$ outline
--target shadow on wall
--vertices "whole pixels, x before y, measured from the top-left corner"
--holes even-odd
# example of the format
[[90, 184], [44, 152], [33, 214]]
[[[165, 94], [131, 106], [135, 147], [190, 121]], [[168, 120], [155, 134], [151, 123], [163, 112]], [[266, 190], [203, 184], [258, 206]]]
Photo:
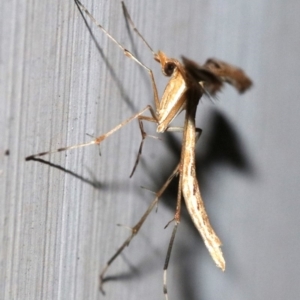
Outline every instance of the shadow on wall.
[[225, 164], [229, 167], [237, 170], [246, 175], [250, 175], [253, 174], [253, 168], [250, 163], [242, 143], [241, 139], [235, 129], [230, 123], [228, 119], [219, 111], [213, 111], [211, 118], [211, 134], [206, 145], [205, 154], [201, 157], [198, 158], [199, 165], [204, 171], [211, 168], [215, 165], [221, 164]]
[[[206, 142], [201, 145], [202, 149], [201, 153], [198, 153], [199, 146], [196, 145], [196, 158], [197, 176], [198, 180], [201, 184], [201, 191], [205, 191], [208, 187], [206, 184], [208, 176], [211, 170], [220, 165], [237, 170], [242, 174], [246, 176], [254, 176], [254, 168], [249, 160], [246, 150], [243, 145], [242, 140], [235, 128], [225, 116], [221, 112], [214, 110], [209, 118], [210, 122], [207, 126], [206, 130], [210, 132]], [[166, 134], [166, 143], [168, 147], [179, 160], [181, 149], [181, 144], [175, 136], [171, 134]], [[178, 184], [175, 179], [170, 185], [166, 193], [166, 200], [168, 205], [168, 198], [171, 206], [174, 207], [173, 202], [174, 196], [176, 200]], [[165, 169], [161, 170], [166, 173], [163, 177], [167, 178], [175, 166], [175, 165], [166, 170]]]
[[[201, 145], [203, 150], [200, 154], [196, 154], [197, 176], [202, 194], [209, 194], [208, 190], [210, 185], [205, 183], [212, 179], [209, 174], [211, 170], [217, 167], [227, 167], [238, 171], [245, 176], [255, 176], [255, 170], [248, 157], [247, 152], [237, 131], [227, 118], [220, 111], [213, 110], [209, 118], [210, 122], [206, 129], [211, 128], [209, 136], [206, 142]], [[197, 256], [196, 258], [194, 249], [190, 249], [189, 245], [183, 245], [177, 244], [175, 239], [176, 256], [184, 258], [176, 261], [177, 267], [180, 272], [179, 276], [180, 280], [180, 294], [186, 299], [194, 300], [199, 299], [199, 293], [201, 286], [199, 288], [199, 278], [193, 278], [192, 274], [194, 273], [195, 261], [201, 251], [206, 251], [205, 247], [202, 240], [190, 217], [183, 202], [182, 214], [182, 221], [189, 226], [189, 238], [193, 241], [193, 245], [197, 247]], [[178, 180], [173, 180], [168, 189], [162, 198], [162, 202], [166, 205], [174, 212], [175, 209], [178, 185]], [[167, 145], [179, 158], [181, 149], [180, 148], [181, 145], [173, 135], [168, 135]], [[166, 171], [165, 178], [172, 169]]]

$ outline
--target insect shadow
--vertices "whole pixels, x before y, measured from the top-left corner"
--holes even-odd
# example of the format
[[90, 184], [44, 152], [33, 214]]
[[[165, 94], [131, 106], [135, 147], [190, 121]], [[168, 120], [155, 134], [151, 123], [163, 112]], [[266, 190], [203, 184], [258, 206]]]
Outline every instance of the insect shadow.
[[59, 170], [76, 178], [82, 181], [83, 182], [88, 184], [97, 189], [103, 189], [104, 187], [104, 185], [99, 181], [95, 178], [93, 180], [85, 177], [63, 167], [60, 165], [52, 163], [49, 161], [43, 159], [37, 158], [33, 158], [30, 160], [34, 161], [47, 165], [51, 167]]
[[[253, 175], [254, 169], [248, 156], [246, 150], [238, 133], [226, 116], [218, 110], [214, 110], [211, 112], [209, 124], [207, 124], [206, 130], [210, 132], [209, 136], [205, 143], [201, 145], [204, 147], [202, 152], [197, 151], [198, 147], [196, 145], [197, 177], [204, 194], [208, 190], [207, 179], [212, 169], [218, 166], [226, 166], [238, 171], [246, 176]], [[180, 157], [181, 146], [180, 142], [173, 133], [167, 133], [164, 138], [164, 142], [170, 150], [168, 151], [173, 151], [175, 156]], [[173, 180], [162, 198], [166, 198], [162, 202], [173, 206], [174, 197], [177, 193], [177, 184], [176, 180]], [[163, 176], [167, 176], [174, 167], [173, 165], [166, 170], [164, 165], [163, 172], [164, 172]], [[174, 193], [169, 194], [172, 189]]]
[[[206, 185], [208, 175], [213, 168], [224, 164], [246, 175], [253, 174], [253, 168], [244, 150], [241, 139], [229, 120], [220, 112], [215, 110], [211, 113], [210, 120], [207, 130], [211, 133], [205, 145], [205, 148], [202, 154], [197, 153], [197, 177], [201, 185], [201, 189], [204, 194], [209, 193], [207, 183]], [[194, 264], [194, 260], [192, 257], [189, 264], [185, 259], [184, 263], [179, 260], [175, 263], [181, 264], [179, 269], [181, 281], [181, 290], [182, 296], [192, 299], [198, 299], [199, 288], [199, 284], [192, 283], [187, 275], [190, 274]], [[142, 271], [139, 266], [133, 265], [127, 260], [129, 271], [106, 277], [104, 282], [127, 280], [140, 276], [140, 273], [152, 272], [146, 261]], [[45, 164], [68, 174], [97, 189], [104, 188], [100, 181], [87, 178], [76, 173], [61, 166], [39, 158], [33, 158], [34, 161]], [[172, 211], [176, 203], [175, 199], [177, 194], [178, 182], [174, 179], [161, 198], [160, 203]], [[168, 148], [176, 157], [180, 157], [181, 146], [180, 142], [174, 133], [167, 133], [164, 138], [164, 143]], [[182, 221], [187, 224], [192, 238], [196, 241], [199, 248], [197, 252], [204, 251], [205, 247], [198, 238], [198, 233], [185, 209], [182, 210]], [[180, 247], [177, 252], [184, 257], [189, 257], [193, 255], [193, 251], [187, 247]], [[174, 168], [174, 165], [160, 168], [161, 177], [167, 177]], [[154, 185], [160, 186], [162, 182], [156, 182], [153, 176]], [[147, 157], [142, 157], [141, 162], [147, 161]], [[141, 166], [144, 172], [148, 171]], [[122, 256], [125, 261], [127, 256]], [[197, 290], [193, 289], [197, 286]]]
[[[206, 142], [200, 145], [205, 148], [201, 152], [197, 151], [200, 147], [196, 147], [197, 174], [197, 178], [203, 194], [210, 194], [210, 184], [206, 184], [211, 181], [210, 172], [214, 169], [219, 167], [232, 169], [237, 171], [244, 176], [252, 176], [256, 173], [238, 132], [227, 117], [215, 108], [211, 113], [206, 129], [210, 133]], [[183, 243], [177, 243], [176, 255], [178, 259], [173, 259], [173, 263], [178, 264], [177, 271], [180, 284], [178, 293], [181, 295], [177, 299], [185, 299], [198, 300], [201, 295], [201, 280], [196, 276], [190, 276], [195, 268], [195, 263], [201, 255], [200, 253], [206, 251], [202, 241], [198, 239], [198, 232], [193, 224], [185, 207], [183, 207], [182, 214], [182, 221], [187, 225], [189, 233], [189, 239], [193, 239], [193, 245], [196, 245], [196, 250]], [[174, 199], [177, 193], [177, 183], [174, 179], [160, 201], [170, 209], [174, 210]], [[180, 142], [178, 142], [174, 135], [168, 134], [166, 144], [178, 155], [180, 155]], [[172, 168], [166, 171], [166, 177]], [[183, 256], [185, 259], [179, 259]], [[207, 197], [207, 202], [210, 200]]]
[[[123, 85], [120, 77], [119, 79], [118, 73], [114, 69], [112, 65], [107, 58], [104, 53], [87, 20], [87, 19], [80, 9], [79, 11], [80, 13], [85, 25], [96, 48], [100, 56], [112, 78], [115, 84], [114, 86], [119, 90], [120, 94], [120, 98], [127, 104], [131, 111], [136, 111], [139, 109], [134, 106]], [[37, 158], [32, 158], [31, 160], [47, 165], [51, 167], [59, 170], [74, 177], [83, 182], [88, 184], [97, 189], [105, 189], [106, 184], [102, 183], [93, 176], [92, 171], [89, 172], [92, 178], [88, 178], [73, 171], [67, 169], [60, 165], [55, 164], [43, 159]], [[126, 18], [125, 19], [127, 32], [128, 32], [130, 42], [134, 53], [137, 53], [136, 47]], [[146, 81], [148, 81], [147, 75], [140, 69], [140, 78], [142, 78]], [[9, 155], [9, 150], [5, 151], [5, 155]], [[140, 164], [141, 166], [145, 163], [141, 160]], [[149, 87], [149, 93], [151, 91]]]
[[[196, 151], [197, 171], [197, 178], [200, 184], [203, 194], [210, 194], [209, 185], [205, 182], [210, 182], [209, 177], [210, 171], [217, 167], [225, 167], [236, 170], [246, 176], [253, 176], [254, 169], [238, 132], [227, 117], [215, 108], [211, 113], [206, 129], [210, 133], [206, 142], [201, 145], [206, 148], [202, 152]], [[179, 279], [181, 284], [179, 292], [182, 299], [199, 300], [201, 285], [198, 277], [189, 276], [195, 269], [195, 262], [199, 257], [199, 253], [205, 252], [205, 247], [202, 242], [198, 237], [199, 233], [193, 224], [183, 203], [182, 218], [181, 222], [187, 224], [190, 239], [196, 244], [197, 250], [181, 243], [177, 243], [177, 257], [183, 257], [186, 259], [173, 259], [172, 262], [180, 266], [177, 269]], [[149, 251], [149, 257], [144, 259], [139, 265], [136, 264], [132, 265], [130, 261], [126, 259], [126, 254], [121, 257], [126, 260], [129, 270], [118, 274], [106, 277], [104, 282], [124, 280], [130, 280], [152, 271], [153, 264], [151, 257], [152, 257], [152, 251]], [[162, 205], [173, 212], [176, 204], [175, 198], [177, 194], [178, 184], [176, 177], [171, 183], [160, 200], [160, 205]], [[166, 133], [164, 137], [164, 143], [175, 157], [180, 157], [181, 145], [180, 141], [175, 133]], [[167, 177], [176, 165], [165, 165], [163, 167], [158, 163], [157, 171], [160, 173], [162, 178]], [[153, 185], [159, 186], [162, 184], [153, 176]], [[142, 157], [141, 161], [147, 161], [147, 156]], [[147, 169], [143, 168], [143, 172], [147, 172]]]
[[[79, 10], [79, 11], [86, 27], [94, 44], [102, 59], [115, 84], [114, 87], [116, 87], [119, 91], [122, 99], [128, 106], [132, 112], [135, 112], [139, 110], [139, 108], [134, 106], [123, 85], [123, 79], [118, 76], [118, 72], [115, 71], [112, 65], [107, 58], [104, 53], [101, 46], [96, 38], [90, 25], [89, 25], [86, 17], [80, 9]], [[127, 21], [126, 22], [126, 26], [131, 44], [134, 46], [133, 49], [133, 53], [136, 53], [136, 48], [133, 41], [132, 35], [129, 29]], [[140, 75], [148, 84], [148, 78], [143, 70], [140, 70]], [[151, 92], [150, 87], [149, 89], [149, 95]]]
[[[209, 139], [206, 143], [206, 148], [205, 153], [202, 158], [198, 161], [200, 167], [198, 171], [201, 175], [201, 176], [215, 165], [225, 164], [229, 167], [233, 168], [238, 171], [245, 175], [253, 175], [254, 171], [254, 168], [248, 156], [245, 148], [237, 132], [234, 127], [227, 118], [224, 114], [216, 110], [212, 112], [210, 117], [211, 129], [212, 131]], [[201, 177], [198, 178], [201, 180]]]

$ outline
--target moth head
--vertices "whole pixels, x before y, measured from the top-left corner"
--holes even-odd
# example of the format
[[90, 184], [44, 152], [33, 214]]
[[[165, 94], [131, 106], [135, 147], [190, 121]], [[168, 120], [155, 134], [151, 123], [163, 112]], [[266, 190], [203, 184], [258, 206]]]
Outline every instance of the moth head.
[[155, 54], [154, 59], [161, 64], [162, 72], [164, 75], [169, 77], [173, 75], [175, 68], [176, 70], [177, 64], [178, 63], [175, 59], [169, 58], [161, 51], [157, 51], [159, 52]]

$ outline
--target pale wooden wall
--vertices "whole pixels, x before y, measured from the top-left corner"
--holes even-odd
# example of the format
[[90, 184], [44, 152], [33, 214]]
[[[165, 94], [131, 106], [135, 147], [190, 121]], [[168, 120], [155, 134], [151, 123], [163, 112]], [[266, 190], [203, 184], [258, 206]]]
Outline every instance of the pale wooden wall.
[[[128, 233], [126, 228], [115, 227], [117, 223], [133, 225], [153, 198], [152, 193], [139, 189], [141, 185], [157, 190], [176, 164], [180, 149], [179, 134], [168, 135], [163, 142], [150, 139], [146, 141], [142, 160], [133, 179], [128, 178], [139, 145], [140, 135], [135, 121], [101, 145], [101, 158], [97, 146], [44, 157], [54, 165], [23, 161], [26, 155], [90, 140], [86, 133], [93, 135], [103, 133], [152, 102], [151, 86], [147, 73], [128, 58], [100, 32], [92, 26], [99, 48], [94, 43], [73, 1], [14, 1], [2, 2], [0, 13], [0, 71], [0, 133], [0, 223], [1, 245], [0, 299], [101, 299], [98, 289], [98, 275], [101, 268]], [[297, 299], [300, 293], [299, 253], [300, 245], [299, 191], [300, 161], [299, 157], [300, 93], [299, 89], [300, 61], [299, 57], [300, 41], [300, 1], [255, 0], [251, 1], [207, 0], [193, 1], [166, 0], [162, 1], [126, 1], [128, 8], [137, 25], [154, 49], [164, 50], [169, 56], [178, 57], [182, 54], [201, 63], [210, 55], [243, 67], [255, 82], [252, 90], [241, 97], [228, 87], [214, 103], [204, 99], [199, 106], [197, 123], [203, 130], [197, 153], [199, 180], [211, 220], [222, 241], [227, 264], [225, 274], [216, 268], [188, 216], [184, 213], [175, 243], [169, 274], [170, 299], [234, 300]], [[175, 205], [176, 185], [160, 202], [158, 212], [152, 214], [141, 232], [107, 274], [116, 278], [106, 284], [106, 299], [162, 299], [162, 269], [171, 230], [162, 228], [172, 217]], [[166, 81], [146, 48], [135, 35], [132, 40], [126, 26], [119, 1], [86, 0], [85, 4], [100, 22], [123, 44], [136, 51], [141, 59], [154, 70], [161, 91]], [[59, 170], [56, 166], [64, 168], [73, 174]], [[8, 148], [11, 155], [3, 155]]]

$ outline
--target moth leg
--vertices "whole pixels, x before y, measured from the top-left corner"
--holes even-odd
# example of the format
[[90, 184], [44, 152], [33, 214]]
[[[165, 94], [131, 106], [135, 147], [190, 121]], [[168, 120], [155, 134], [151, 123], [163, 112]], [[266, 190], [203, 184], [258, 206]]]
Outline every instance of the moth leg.
[[[182, 201], [182, 191], [181, 187], [182, 183], [182, 177], [181, 172], [180, 175], [178, 186], [177, 203], [176, 207], [176, 211], [174, 217], [175, 224], [172, 233], [168, 247], [167, 254], [165, 260], [163, 271], [163, 292], [165, 296], [165, 299], [168, 300], [167, 281], [167, 272], [170, 259], [173, 246], [177, 229], [178, 226], [180, 222], [181, 203]], [[179, 164], [180, 168], [181, 167], [181, 161]], [[166, 227], [168, 226], [170, 222], [166, 225]], [[180, 169], [179, 170], [180, 173]]]
[[[148, 136], [156, 139], [160, 139], [159, 138], [155, 136], [149, 135], [144, 131], [143, 123], [142, 120], [147, 120], [145, 121], [153, 122], [157, 123], [157, 120], [155, 118], [151, 118], [143, 116], [141, 116], [138, 118], [142, 139], [139, 148], [138, 154], [133, 168], [131, 173], [129, 177], [131, 178], [134, 174], [136, 169], [139, 162], [139, 160], [142, 154], [142, 150], [145, 138]], [[181, 132], [183, 131], [183, 127], [169, 127], [167, 130], [167, 131], [172, 132]], [[198, 140], [200, 136], [202, 131], [200, 128], [196, 128], [197, 135], [196, 137], [196, 141]]]
[[[114, 38], [102, 25], [100, 25], [94, 17], [82, 3], [78, 0], [74, 0], [82, 15], [82, 11], [86, 12], [85, 13], [97, 27], [105, 33], [110, 40], [111, 40], [123, 51], [124, 55], [132, 59], [133, 60], [147, 71], [150, 77], [151, 82], [154, 95], [154, 102], [157, 109], [159, 109], [159, 100], [158, 93], [154, 77], [152, 70], [145, 65], [127, 49]], [[127, 15], [129, 15], [124, 3], [122, 3], [123, 7], [123, 10], [126, 9], [127, 13]], [[150, 47], [149, 44], [148, 47]], [[154, 54], [153, 50], [152, 51]]]
[[[175, 224], [172, 233], [168, 247], [167, 253], [164, 265], [163, 274], [163, 292], [165, 296], [165, 299], [168, 300], [167, 281], [167, 272], [170, 259], [173, 246], [177, 229], [178, 226], [180, 222], [180, 217], [182, 198], [182, 176], [180, 172], [180, 174], [178, 189], [177, 200], [176, 211], [174, 217]], [[195, 128], [196, 134], [196, 142], [198, 141], [202, 131], [200, 128]], [[171, 127], [167, 129], [170, 131], [183, 131], [183, 127]], [[179, 168], [179, 172], [181, 171]], [[168, 226], [169, 222], [167, 225]]]
[[105, 294], [104, 290], [103, 289], [103, 285], [105, 281], [105, 277], [104, 276], [110, 266], [113, 262], [122, 252], [125, 248], [125, 247], [129, 245], [131, 241], [137, 234], [145, 221], [152, 210], [157, 204], [159, 199], [166, 189], [175, 176], [178, 174], [180, 168], [180, 164], [177, 165], [177, 166], [164, 184], [161, 188], [156, 194], [156, 196], [143, 215], [136, 225], [131, 229], [131, 233], [130, 235], [124, 242], [110, 259], [109, 259], [101, 273], [99, 277], [100, 283], [99, 288], [102, 293]]
[[[153, 115], [155, 116], [153, 108], [149, 105], [142, 110], [136, 114], [125, 120], [106, 133], [97, 137], [91, 141], [86, 143], [78, 144], [61, 148], [55, 150], [43, 152], [31, 155], [26, 157], [25, 159], [26, 161], [31, 160], [35, 158], [54, 153], [61, 152], [77, 148], [84, 147], [92, 145], [98, 145], [108, 137], [126, 125], [133, 120], [138, 118], [144, 113], [145, 113], [148, 109], [153, 117]], [[149, 117], [144, 116], [147, 118], [152, 119]]]
[[125, 4], [122, 0], [121, 4], [122, 3], [123, 12], [127, 21], [129, 22], [133, 29], [142, 40], [146, 46], [147, 46], [154, 56], [157, 55], [148, 43], [140, 32], [139, 32], [130, 16], [126, 6], [125, 5]]
[[149, 135], [144, 131], [144, 128], [142, 120], [146, 120], [148, 121], [157, 123], [157, 120], [153, 118], [143, 117], [145, 116], [141, 116], [138, 118], [139, 126], [142, 138], [139, 148], [139, 149], [135, 163], [131, 173], [129, 177], [131, 178], [133, 175], [139, 162], [140, 157], [141, 157], [144, 141], [147, 136], [157, 139], [159, 139], [159, 138], [155, 136]]
[[163, 280], [163, 290], [165, 297], [166, 300], [168, 300], [167, 283], [167, 271], [169, 263], [170, 257], [171, 257], [171, 253], [173, 246], [178, 225], [179, 225], [179, 222], [177, 221], [175, 221], [175, 223], [170, 240], [166, 257], [164, 265]]

